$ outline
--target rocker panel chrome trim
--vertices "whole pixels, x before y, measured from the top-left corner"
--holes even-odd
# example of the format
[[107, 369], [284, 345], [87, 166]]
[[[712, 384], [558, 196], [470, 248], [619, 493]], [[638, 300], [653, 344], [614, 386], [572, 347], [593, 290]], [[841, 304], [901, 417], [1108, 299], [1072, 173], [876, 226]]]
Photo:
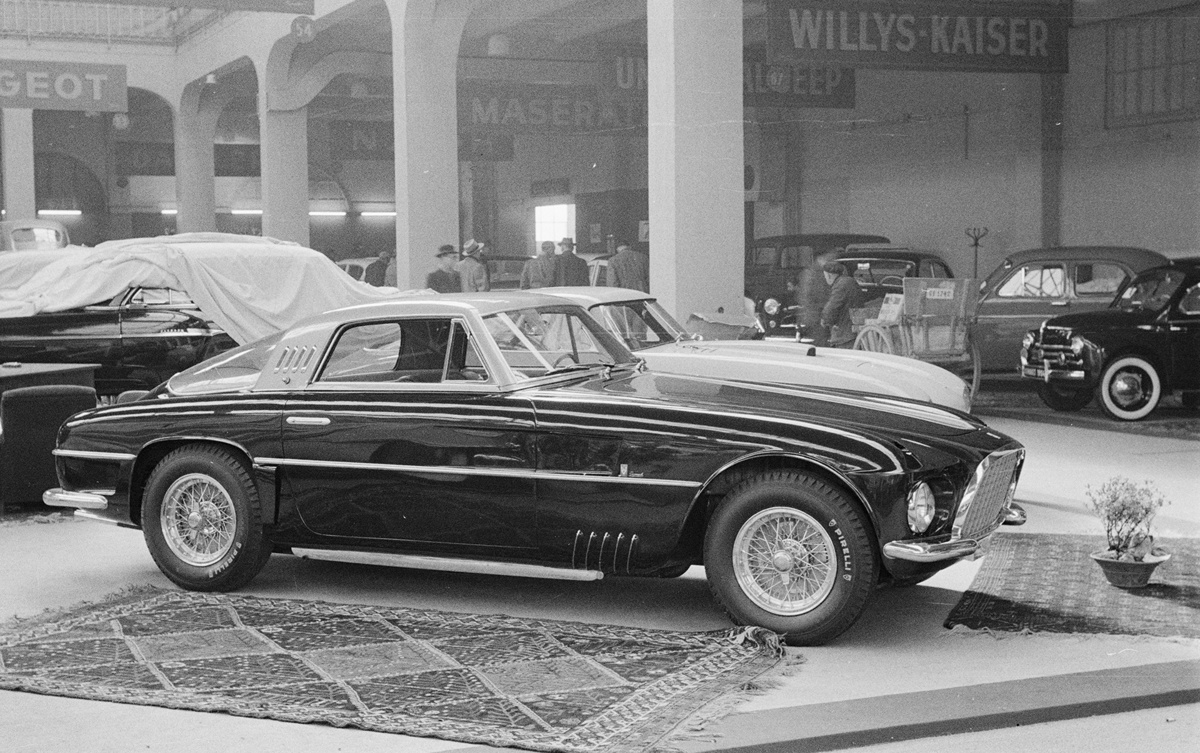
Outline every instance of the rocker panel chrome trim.
[[307, 559], [418, 569], [565, 580], [582, 581], [602, 580], [603, 573], [596, 570], [581, 570], [524, 564], [427, 556], [341, 550], [331, 550], [300, 548], [292, 548], [292, 554]]
[[399, 473], [484, 476], [514, 478], [524, 478], [546, 481], [578, 481], [692, 488], [700, 488], [701, 482], [685, 480], [638, 478], [627, 476], [610, 476], [587, 473], [575, 473], [499, 468], [456, 466], [427, 466], [308, 460], [261, 457], [253, 459], [255, 464], [267, 466], [311, 467], [350, 470], [386, 471]]

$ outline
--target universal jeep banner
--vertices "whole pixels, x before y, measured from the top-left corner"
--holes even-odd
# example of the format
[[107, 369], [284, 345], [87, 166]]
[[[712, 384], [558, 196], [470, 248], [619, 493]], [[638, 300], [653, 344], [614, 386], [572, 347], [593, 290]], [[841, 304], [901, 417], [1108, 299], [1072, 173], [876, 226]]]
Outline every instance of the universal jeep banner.
[[97, 112], [126, 112], [127, 106], [126, 66], [120, 65], [68, 62], [0, 60], [0, 108], [19, 108], [49, 110], [71, 110]]
[[775, 0], [767, 4], [768, 56], [818, 64], [918, 70], [1051, 73], [1068, 71], [1067, 50], [1071, 5], [1064, 0], [996, 0], [968, 3], [945, 0], [827, 0], [823, 3], [804, 0]]

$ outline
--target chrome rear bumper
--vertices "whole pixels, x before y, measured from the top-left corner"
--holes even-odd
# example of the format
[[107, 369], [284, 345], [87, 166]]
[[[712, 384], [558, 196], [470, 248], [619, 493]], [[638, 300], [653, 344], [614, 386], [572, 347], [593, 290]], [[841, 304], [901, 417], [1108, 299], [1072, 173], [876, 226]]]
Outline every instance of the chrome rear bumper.
[[42, 496], [43, 503], [50, 506], [64, 507], [91, 510], [105, 510], [108, 506], [108, 500], [102, 493], [90, 492], [76, 492], [66, 491], [60, 488], [53, 488], [44, 492]]

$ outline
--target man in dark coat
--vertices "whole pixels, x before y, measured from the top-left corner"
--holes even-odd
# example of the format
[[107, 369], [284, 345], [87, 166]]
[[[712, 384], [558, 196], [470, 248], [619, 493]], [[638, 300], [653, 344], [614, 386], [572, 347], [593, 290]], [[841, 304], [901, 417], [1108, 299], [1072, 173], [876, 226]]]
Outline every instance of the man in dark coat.
[[445, 244], [440, 247], [437, 254], [439, 269], [432, 272], [427, 276], [426, 287], [441, 293], [453, 293], [461, 291], [461, 278], [454, 268], [459, 256], [458, 252], [452, 244]]
[[556, 275], [556, 284], [560, 286], [587, 286], [589, 282], [588, 266], [586, 261], [574, 253], [575, 245], [572, 238], [564, 237], [558, 244], [560, 250]]
[[379, 252], [378, 258], [367, 267], [364, 273], [363, 281], [374, 286], [384, 286], [386, 279], [386, 273], [390, 260], [394, 255], [392, 251], [387, 248]]
[[606, 274], [606, 286], [633, 289], [649, 293], [649, 267], [647, 254], [630, 246], [630, 244], [622, 241], [617, 244], [615, 255], [609, 259]]
[[851, 309], [862, 308], [862, 291], [854, 277], [848, 273], [844, 264], [836, 261], [830, 261], [823, 266], [824, 277], [830, 286], [830, 294], [821, 314], [820, 326], [829, 328], [829, 343], [835, 347], [850, 347], [855, 339], [851, 314]]
[[527, 261], [523, 268], [520, 280], [520, 289], [532, 289], [555, 286], [558, 266], [558, 260], [555, 254], [555, 243], [547, 240], [542, 242], [539, 255]]

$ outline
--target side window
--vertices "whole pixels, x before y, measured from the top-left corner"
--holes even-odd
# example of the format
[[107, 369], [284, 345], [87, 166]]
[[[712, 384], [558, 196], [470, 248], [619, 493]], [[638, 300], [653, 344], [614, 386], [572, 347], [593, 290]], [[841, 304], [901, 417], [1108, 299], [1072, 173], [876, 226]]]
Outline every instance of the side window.
[[1186, 292], [1180, 301], [1179, 306], [1180, 312], [1186, 315], [1193, 316], [1200, 316], [1200, 283], [1195, 283]]
[[1096, 263], [1082, 262], [1075, 265], [1074, 276], [1075, 293], [1079, 296], [1086, 297], [1095, 296], [1110, 299], [1114, 296], [1121, 285], [1129, 279], [1127, 272], [1121, 267], [1115, 264], [1102, 262]]
[[777, 250], [773, 247], [752, 247], [747, 254], [747, 266], [758, 270], [769, 269], [773, 268], [777, 257]]
[[927, 278], [946, 279], [951, 277], [950, 273], [947, 267], [939, 261], [932, 259], [925, 259], [921, 261], [920, 270], [920, 276]]
[[447, 319], [422, 319], [357, 325], [342, 330], [317, 382], [438, 383], [445, 381], [480, 381], [488, 379], [488, 375], [464, 325]]
[[1002, 298], [1058, 298], [1065, 295], [1065, 269], [1061, 263], [1049, 263], [1045, 264], [1030, 264], [1017, 268], [999, 286], [996, 295]]

